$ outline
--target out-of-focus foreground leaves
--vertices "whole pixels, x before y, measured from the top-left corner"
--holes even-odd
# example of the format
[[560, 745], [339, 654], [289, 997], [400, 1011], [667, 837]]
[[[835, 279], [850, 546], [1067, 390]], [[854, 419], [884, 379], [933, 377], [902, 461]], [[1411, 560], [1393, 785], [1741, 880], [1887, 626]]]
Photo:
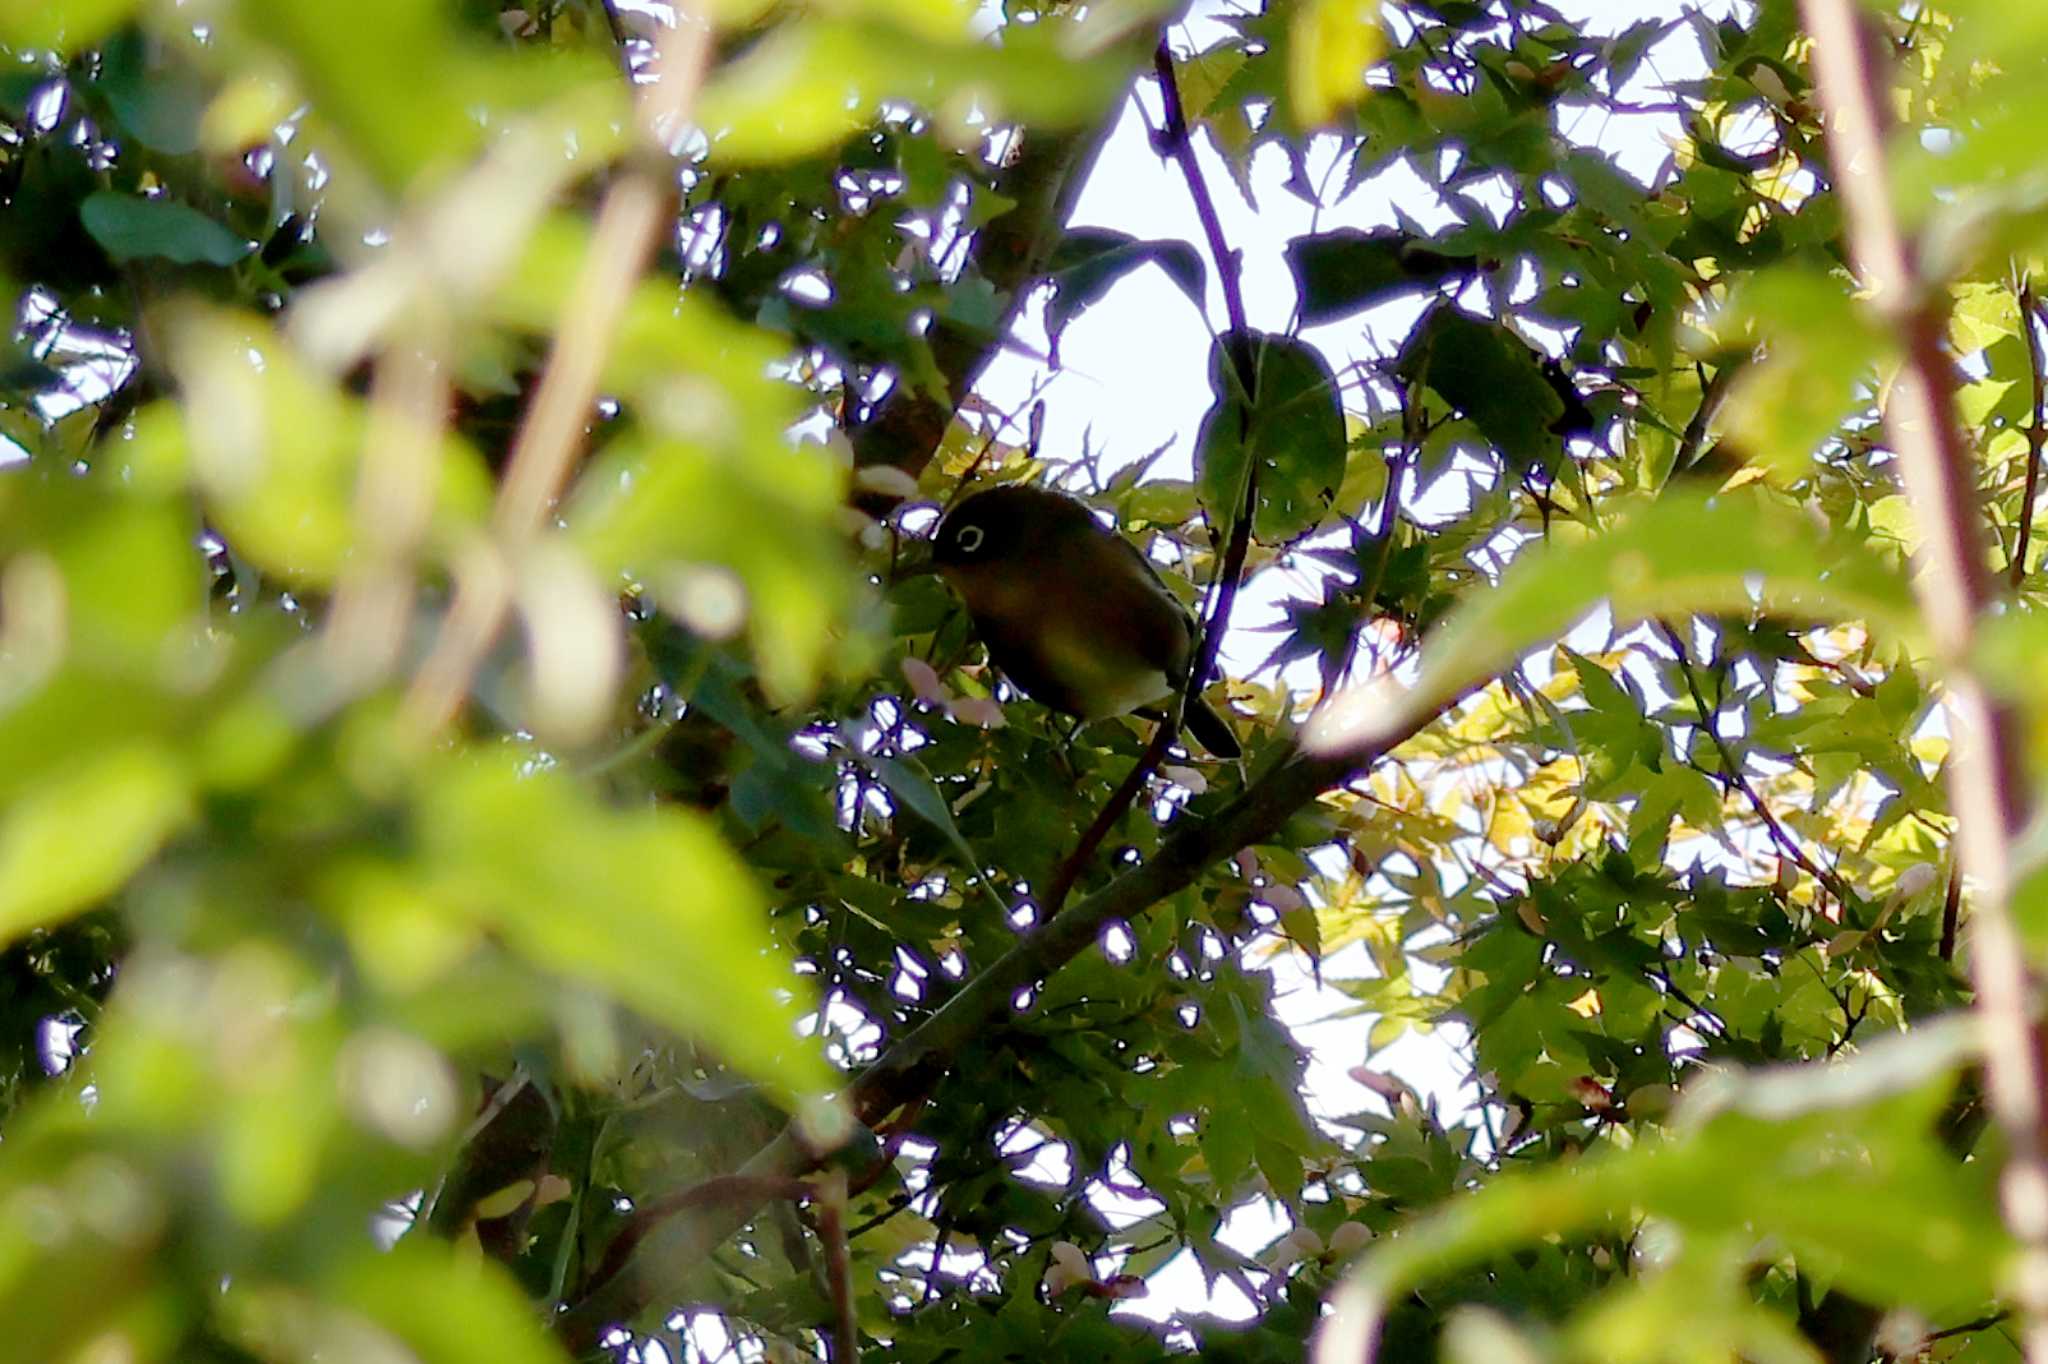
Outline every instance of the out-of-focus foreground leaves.
[[[614, 6], [594, 0], [364, 0], [353, 5], [0, 0], [0, 270], [16, 313], [0, 368], [0, 1351], [26, 1360], [566, 1359], [579, 1303], [650, 1282], [599, 1350], [838, 1360], [849, 1333], [869, 1359], [1298, 1360], [1338, 1283], [1388, 1359], [2002, 1359], [2011, 1263], [1967, 1025], [1968, 897], [1953, 882], [1941, 694], [1908, 584], [1919, 529], [1878, 426], [1898, 362], [1849, 278], [1793, 6], [1626, 21], [1600, 35], [1544, 6], [1287, 0], [1186, 26], [1156, 5]], [[871, 1131], [849, 1130], [848, 1087], [1032, 930], [1039, 896], [1146, 744], [1149, 720], [1069, 727], [1001, 684], [915, 543], [969, 473], [1063, 485], [1139, 540], [1170, 592], [1201, 608], [1241, 517], [1264, 630], [1238, 630], [1210, 697], [1246, 741], [1242, 766], [1175, 753], [1076, 884], [1076, 902], [1259, 790], [1326, 693], [1368, 697], [1309, 726], [1321, 739], [1399, 726], [1392, 755], [1293, 809], [921, 1060], [918, 1096]], [[2041, 120], [2048, 26], [1990, 2], [1890, 21], [1900, 201], [1944, 290], [1963, 415], [2000, 569], [2019, 568], [1982, 660], [2044, 765], [2037, 545]], [[1051, 449], [976, 376], [996, 359], [1058, 371], [1062, 334], [1122, 325], [1152, 266], [1176, 287], [1130, 342], [1219, 331], [1171, 450]], [[1228, 242], [1271, 330], [1234, 335], [1208, 302], [1241, 277], [1201, 240], [1066, 220], [1132, 89], [1154, 123], [1160, 33], [1213, 197], [1314, 204], [1312, 232]], [[1648, 185], [1605, 155], [1595, 124], [1668, 118], [1672, 151]], [[742, 1231], [674, 1264], [632, 1258], [653, 1227], [736, 1208]], [[800, 1188], [734, 1175], [790, 1125], [824, 1170]], [[1340, 1015], [1317, 1067], [1279, 1015], [1313, 986]], [[2016, 899], [2032, 951], [2048, 949], [2041, 874], [2028, 865]], [[1166, 1297], [1197, 1282], [1221, 1316]]]

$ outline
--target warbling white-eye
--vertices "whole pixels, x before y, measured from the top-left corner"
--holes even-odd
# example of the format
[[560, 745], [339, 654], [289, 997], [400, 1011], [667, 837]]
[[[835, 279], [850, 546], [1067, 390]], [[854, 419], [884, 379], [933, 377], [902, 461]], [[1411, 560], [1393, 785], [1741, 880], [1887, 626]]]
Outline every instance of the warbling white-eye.
[[[1199, 633], [1193, 616], [1129, 540], [1102, 525], [1084, 504], [1070, 497], [1033, 486], [1011, 483], [969, 496], [945, 515], [936, 533], [932, 565], [962, 599], [995, 665], [1026, 694], [1049, 707], [1089, 722], [1169, 703], [1185, 686]], [[1241, 749], [1229, 726], [1198, 696], [1192, 696], [1183, 715], [1186, 731], [1217, 757], [1237, 758]]]

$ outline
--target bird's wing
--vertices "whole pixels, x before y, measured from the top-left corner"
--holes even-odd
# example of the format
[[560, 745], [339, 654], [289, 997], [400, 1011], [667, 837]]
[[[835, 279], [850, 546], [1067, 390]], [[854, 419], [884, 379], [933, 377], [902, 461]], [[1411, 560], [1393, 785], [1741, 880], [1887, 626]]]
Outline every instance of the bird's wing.
[[[1112, 609], [1130, 631], [1135, 649], [1146, 662], [1160, 668], [1177, 686], [1184, 682], [1191, 662], [1198, 627], [1193, 613], [1167, 585], [1152, 562], [1132, 542], [1120, 534], [1109, 533], [1118, 550], [1136, 562], [1142, 570], [1142, 579], [1115, 577], [1110, 581], [1122, 584], [1131, 601], [1113, 605]], [[1155, 598], [1170, 607], [1170, 613], [1161, 613], [1151, 604]]]

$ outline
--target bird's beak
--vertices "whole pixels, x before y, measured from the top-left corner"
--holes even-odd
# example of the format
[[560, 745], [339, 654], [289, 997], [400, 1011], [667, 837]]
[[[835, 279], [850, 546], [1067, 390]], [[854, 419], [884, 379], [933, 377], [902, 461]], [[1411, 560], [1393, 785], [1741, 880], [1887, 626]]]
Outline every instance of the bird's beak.
[[928, 547], [909, 549], [899, 560], [891, 576], [891, 582], [903, 582], [925, 576], [943, 576], [943, 571], [937, 565]]

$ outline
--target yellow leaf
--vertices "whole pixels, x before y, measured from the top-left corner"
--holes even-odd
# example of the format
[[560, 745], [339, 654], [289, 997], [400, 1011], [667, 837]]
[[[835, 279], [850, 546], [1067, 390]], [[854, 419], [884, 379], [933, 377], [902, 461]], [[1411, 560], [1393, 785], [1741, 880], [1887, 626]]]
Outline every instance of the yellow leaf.
[[1360, 0], [1308, 0], [1294, 17], [1289, 51], [1290, 67], [1289, 91], [1298, 124], [1307, 129], [1330, 123], [1339, 112], [1355, 103], [1364, 88], [1364, 72], [1384, 52], [1384, 38], [1376, 20], [1376, 6]]

